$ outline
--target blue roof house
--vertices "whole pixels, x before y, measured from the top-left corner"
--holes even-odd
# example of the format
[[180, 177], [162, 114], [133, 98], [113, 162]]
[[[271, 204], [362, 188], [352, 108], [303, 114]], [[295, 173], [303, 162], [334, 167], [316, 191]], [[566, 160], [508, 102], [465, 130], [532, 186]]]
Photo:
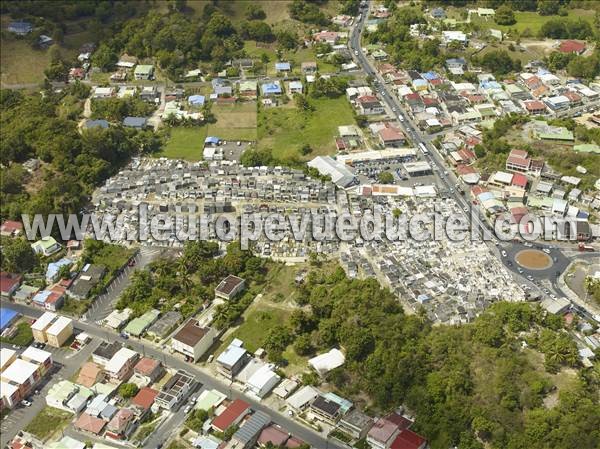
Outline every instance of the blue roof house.
[[3, 306], [0, 310], [0, 332], [4, 331], [8, 327], [13, 323], [18, 316], [18, 313], [14, 310]]
[[191, 105], [196, 106], [200, 106], [204, 105], [205, 101], [205, 97], [202, 95], [192, 95], [188, 97], [188, 103]]
[[261, 85], [261, 91], [263, 96], [280, 95], [282, 92], [281, 86], [280, 86], [279, 82], [272, 82], [268, 83], [265, 83]]
[[24, 21], [15, 21], [8, 24], [8, 31], [15, 34], [23, 36], [29, 34], [33, 30], [33, 26], [30, 22]]
[[291, 70], [291, 66], [289, 62], [279, 62], [275, 63], [275, 68], [277, 72], [288, 72]]
[[210, 145], [218, 145], [220, 141], [221, 140], [217, 137], [213, 136], [209, 136], [205, 138], [205, 145], [209, 144]]
[[65, 266], [69, 266], [73, 264], [72, 260], [68, 258], [63, 258], [55, 262], [49, 263], [47, 268], [46, 275], [46, 279], [48, 282], [52, 282], [56, 280], [61, 267]]

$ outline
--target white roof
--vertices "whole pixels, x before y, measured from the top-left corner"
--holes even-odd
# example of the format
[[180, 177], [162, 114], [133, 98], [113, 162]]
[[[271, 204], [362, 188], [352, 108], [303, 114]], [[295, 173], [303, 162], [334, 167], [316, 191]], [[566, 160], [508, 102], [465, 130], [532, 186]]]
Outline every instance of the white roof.
[[7, 398], [13, 395], [18, 389], [18, 387], [9, 383], [3, 382], [4, 381], [0, 382], [0, 398], [3, 397], [7, 397]]
[[1, 348], [0, 351], [0, 371], [2, 371], [8, 362], [16, 353], [14, 350], [6, 348]]
[[306, 385], [287, 399], [286, 402], [292, 407], [296, 409], [300, 409], [304, 407], [308, 403], [315, 399], [320, 393], [320, 391], [310, 385]]
[[37, 319], [31, 326], [31, 329], [34, 330], [42, 331], [48, 327], [48, 325], [58, 316], [54, 313], [50, 312], [45, 312], [42, 316]]
[[452, 84], [453, 88], [457, 91], [471, 91], [476, 90], [474, 84], [467, 82], [460, 83], [456, 83], [452, 82]]
[[414, 192], [416, 196], [427, 197], [431, 197], [436, 196], [437, 192], [435, 186], [433, 185], [425, 185], [423, 186], [417, 186], [414, 188]]
[[466, 34], [461, 31], [443, 31], [442, 34], [444, 39], [447, 40], [454, 40], [463, 41], [467, 39], [467, 38]]
[[27, 361], [20, 359], [16, 359], [13, 363], [4, 370], [1, 375], [3, 379], [11, 381], [20, 385], [30, 378], [33, 374], [33, 373], [37, 371], [38, 367], [37, 365]]
[[317, 356], [309, 360], [308, 363], [320, 374], [324, 374], [344, 364], [345, 360], [343, 353], [339, 350], [334, 348], [328, 352]]
[[119, 310], [114, 310], [106, 317], [105, 322], [107, 326], [113, 328], [117, 328], [131, 316], [132, 310], [128, 308], [126, 308], [121, 311]]
[[563, 95], [558, 95], [560, 96], [556, 96], [548, 98], [547, 97], [547, 101], [553, 104], [556, 104], [569, 103], [570, 101], [567, 97]]
[[495, 180], [504, 184], [509, 184], [512, 182], [513, 174], [500, 171], [499, 171], [494, 174], [494, 180]]
[[49, 352], [30, 346], [21, 354], [21, 357], [36, 361], [41, 364], [47, 360], [53, 355]]
[[71, 325], [72, 325], [73, 320], [70, 318], [62, 316], [60, 316], [51, 326], [46, 332], [51, 335], [57, 335], [61, 333], [65, 328]]
[[110, 94], [113, 92], [113, 88], [111, 87], [96, 87], [94, 91], [95, 94], [98, 95]]
[[106, 366], [106, 371], [112, 373], [117, 373], [123, 366], [129, 360], [137, 355], [138, 353], [128, 348], [124, 347], [118, 350], [110, 360]]
[[255, 389], [260, 390], [273, 381], [274, 379], [279, 380], [280, 376], [273, 372], [271, 368], [267, 365], [260, 368], [252, 375], [248, 381], [248, 385]]

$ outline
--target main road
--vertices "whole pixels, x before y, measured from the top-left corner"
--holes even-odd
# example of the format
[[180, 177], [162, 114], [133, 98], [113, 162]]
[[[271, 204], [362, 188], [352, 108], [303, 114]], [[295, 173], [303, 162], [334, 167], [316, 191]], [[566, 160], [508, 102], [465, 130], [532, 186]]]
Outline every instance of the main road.
[[543, 294], [543, 287], [539, 284], [545, 280], [549, 280], [549, 286], [560, 296], [566, 296], [557, 283], [557, 272], [562, 272], [568, 265], [567, 258], [558, 247], [542, 244], [535, 244], [539, 249], [548, 251], [555, 261], [555, 265], [551, 271], [541, 272], [524, 270], [514, 262], [514, 255], [520, 251], [527, 248], [522, 242], [501, 242], [492, 237], [495, 233], [492, 227], [482, 215], [480, 208], [471, 206], [469, 192], [463, 192], [458, 188], [460, 184], [452, 169], [447, 166], [445, 160], [427, 136], [423, 135], [396, 97], [395, 93], [389, 90], [384, 80], [365, 55], [362, 48], [361, 41], [362, 33], [371, 5], [369, 0], [366, 8], [362, 9], [360, 19], [356, 23], [351, 33], [349, 44], [358, 64], [366, 74], [372, 76], [375, 80], [376, 88], [388, 109], [393, 115], [398, 114], [398, 118], [404, 131], [418, 148], [422, 143], [428, 151], [422, 156], [438, 169], [437, 173], [441, 185], [446, 191], [457, 203], [466, 214], [470, 214], [471, 224], [479, 227], [481, 234], [492, 239], [486, 242], [490, 251], [498, 257], [516, 280], [521, 283], [527, 285]]
[[[270, 408], [253, 398], [232, 388], [230, 384], [214, 377], [198, 367], [163, 351], [159, 348], [144, 341], [130, 338], [126, 340], [122, 338], [115, 332], [99, 326], [92, 322], [86, 322], [76, 321], [74, 328], [86, 332], [91, 336], [104, 341], [118, 341], [143, 355], [162, 361], [167, 367], [184, 370], [194, 375], [197, 381], [202, 384], [202, 388], [218, 390], [228, 394], [230, 398], [235, 399], [239, 398], [249, 403], [254, 410], [260, 410], [269, 415], [272, 421], [315, 448], [348, 449], [340, 443], [326, 438], [309, 428], [295, 421], [285, 414]], [[183, 415], [178, 411], [165, 425], [161, 427], [160, 432], [152, 437], [152, 442], [163, 443], [171, 434], [171, 427], [183, 421]], [[32, 307], [3, 300], [0, 303], [1, 307], [9, 307], [25, 316], [37, 318], [43, 314], [42, 310]], [[20, 422], [18, 426], [22, 429], [28, 423]]]

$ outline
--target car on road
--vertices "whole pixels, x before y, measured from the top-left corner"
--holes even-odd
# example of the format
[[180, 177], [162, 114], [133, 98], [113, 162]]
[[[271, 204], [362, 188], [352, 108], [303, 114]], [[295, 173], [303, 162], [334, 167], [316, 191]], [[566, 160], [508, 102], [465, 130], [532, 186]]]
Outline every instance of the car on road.
[[523, 274], [524, 270], [522, 268], [518, 268], [518, 272], [519, 274]]
[[533, 281], [533, 279], [534, 279], [532, 275], [527, 275], [527, 279], [531, 281]]
[[290, 417], [294, 415], [294, 412], [292, 410], [288, 410], [288, 414]]
[[466, 206], [464, 206], [463, 209], [464, 212], [468, 212], [469, 210], [470, 209]]
[[122, 332], [119, 334], [121, 338], [126, 339], [130, 338], [129, 337], [129, 336], [126, 332]]
[[354, 53], [356, 55], [360, 54], [359, 53], [358, 50], [355, 50]]
[[501, 253], [502, 257], [507, 257], [507, 252], [504, 250], [502, 250]]
[[191, 411], [192, 407], [193, 406], [189, 405], [187, 406], [186, 406], [184, 410], [184, 414], [186, 414], [186, 415]]
[[29, 407], [33, 404], [29, 401], [24, 399], [24, 400], [21, 401], [20, 404], [25, 407]]
[[546, 248], [545, 247], [542, 251], [546, 253], [546, 254], [550, 254], [551, 250], [550, 252], [550, 249]]
[[444, 175], [448, 175], [448, 171], [446, 169], [443, 173]]

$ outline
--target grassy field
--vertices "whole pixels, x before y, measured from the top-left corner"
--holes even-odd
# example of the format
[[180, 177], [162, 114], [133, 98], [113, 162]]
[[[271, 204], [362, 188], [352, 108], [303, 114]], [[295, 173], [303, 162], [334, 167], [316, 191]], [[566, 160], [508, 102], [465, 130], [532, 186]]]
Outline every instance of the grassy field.
[[24, 321], [17, 324], [17, 331], [13, 337], [9, 338], [1, 337], [0, 341], [10, 344], [15, 344], [21, 346], [26, 346], [30, 344], [33, 339], [33, 337], [30, 323]]
[[108, 271], [108, 277], [112, 277], [132, 256], [134, 254], [135, 250], [118, 245], [108, 244], [104, 244], [98, 251], [90, 255], [90, 263], [102, 265], [106, 267]]
[[335, 150], [334, 139], [338, 132], [337, 127], [341, 125], [349, 125], [355, 123], [353, 112], [350, 105], [344, 96], [336, 99], [312, 99], [311, 103], [316, 109], [307, 115], [294, 107], [277, 107], [259, 110], [258, 127], [258, 136], [259, 146], [263, 148], [270, 148], [277, 159], [288, 159], [295, 156], [301, 157], [299, 151], [303, 143], [308, 143], [313, 151], [302, 159], [311, 159], [318, 155], [334, 154]]
[[24, 40], [3, 39], [0, 45], [0, 53], [1, 81], [2, 85], [26, 84], [41, 83], [44, 78], [44, 71], [50, 62], [47, 50], [36, 50], [31, 47], [29, 43]]
[[51, 407], [47, 406], [25, 427], [24, 431], [34, 435], [43, 441], [47, 440], [50, 436], [64, 428], [73, 417], [71, 413]]
[[207, 135], [207, 126], [199, 127], [181, 127], [171, 128], [170, 133], [170, 137], [161, 152], [155, 154], [156, 157], [164, 157], [176, 159], [182, 159], [192, 161], [202, 160], [202, 150], [204, 145], [204, 141]]
[[79, 300], [73, 299], [67, 296], [64, 304], [61, 310], [62, 313], [75, 317], [79, 317], [85, 313], [89, 308], [91, 304], [91, 300], [89, 299]]
[[207, 125], [207, 135], [216, 136], [225, 140], [236, 140], [257, 141], [257, 107], [256, 102], [245, 102], [243, 103], [237, 103], [233, 105], [213, 105], [212, 110], [217, 120], [216, 123]]
[[[525, 30], [529, 30], [532, 35], [536, 34], [546, 22], [552, 19], [560, 18], [562, 17], [557, 15], [549, 16], [540, 16], [537, 12], [521, 11], [514, 11], [516, 23], [512, 25], [499, 25], [492, 19], [483, 19], [474, 14], [471, 17], [472, 22], [477, 24], [484, 28], [488, 28], [499, 29], [505, 32], [511, 29], [516, 30], [521, 33]], [[594, 15], [593, 11], [580, 9], [568, 9], [568, 19], [575, 19], [581, 18], [588, 21], [593, 24]]]
[[[282, 21], [289, 20], [288, 6], [292, 0], [262, 0], [251, 2], [247, 0], [222, 0], [217, 2], [217, 6], [223, 10], [234, 23], [238, 23], [245, 19], [245, 12], [247, 5], [251, 3], [261, 5], [266, 14], [265, 21], [271, 24], [277, 23]], [[187, 5], [190, 11], [196, 15], [201, 15], [206, 4], [214, 4], [213, 0], [188, 0]]]

